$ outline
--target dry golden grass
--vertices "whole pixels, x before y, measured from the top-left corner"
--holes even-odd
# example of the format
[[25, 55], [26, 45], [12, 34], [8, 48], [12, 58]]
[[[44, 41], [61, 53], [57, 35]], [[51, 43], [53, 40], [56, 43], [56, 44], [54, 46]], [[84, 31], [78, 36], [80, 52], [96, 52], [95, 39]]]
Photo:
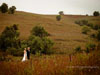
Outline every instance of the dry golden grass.
[[47, 56], [49, 55], [35, 56], [31, 56], [31, 60], [25, 62], [21, 62], [21, 59], [16, 61], [16, 59], [16, 58], [14, 59], [14, 57], [12, 57], [15, 61], [7, 62], [0, 62], [0, 75], [99, 75], [100, 71], [100, 55], [99, 53], [100, 51], [96, 51], [98, 52], [94, 51], [96, 52], [91, 53], [87, 55], [88, 54], [77, 54], [72, 56], [72, 60], [70, 63], [69, 58], [69, 56], [67, 55], [51, 55]]

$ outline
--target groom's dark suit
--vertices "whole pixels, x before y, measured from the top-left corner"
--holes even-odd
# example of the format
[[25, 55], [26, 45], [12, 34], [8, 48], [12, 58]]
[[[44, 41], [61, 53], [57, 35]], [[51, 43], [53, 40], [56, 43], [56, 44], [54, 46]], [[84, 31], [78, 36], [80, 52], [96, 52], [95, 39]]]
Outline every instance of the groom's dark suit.
[[31, 51], [27, 50], [27, 58], [30, 59], [30, 52]]

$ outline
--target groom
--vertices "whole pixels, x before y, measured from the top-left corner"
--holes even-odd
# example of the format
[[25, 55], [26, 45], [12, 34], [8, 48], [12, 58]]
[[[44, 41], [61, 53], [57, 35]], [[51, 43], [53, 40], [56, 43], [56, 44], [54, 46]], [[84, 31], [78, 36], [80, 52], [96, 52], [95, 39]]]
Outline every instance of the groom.
[[30, 58], [30, 47], [28, 47], [27, 50], [27, 57], [29, 61]]

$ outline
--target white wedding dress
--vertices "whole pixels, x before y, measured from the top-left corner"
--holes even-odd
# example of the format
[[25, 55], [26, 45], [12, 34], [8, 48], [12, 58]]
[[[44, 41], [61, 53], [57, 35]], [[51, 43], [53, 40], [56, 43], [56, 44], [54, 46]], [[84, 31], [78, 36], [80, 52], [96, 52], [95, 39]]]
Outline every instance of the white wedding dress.
[[24, 52], [24, 56], [23, 57], [22, 62], [27, 60], [27, 52]]

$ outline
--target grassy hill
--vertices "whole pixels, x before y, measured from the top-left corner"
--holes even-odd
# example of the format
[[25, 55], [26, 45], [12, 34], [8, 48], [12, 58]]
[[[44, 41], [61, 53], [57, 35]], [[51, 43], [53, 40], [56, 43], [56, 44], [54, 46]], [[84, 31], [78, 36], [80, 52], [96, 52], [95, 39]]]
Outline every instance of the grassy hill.
[[83, 49], [85, 44], [85, 43], [89, 41], [90, 37], [89, 39], [88, 35], [85, 35], [81, 33], [81, 26], [80, 26], [76, 24], [75, 23], [76, 19], [77, 20], [85, 19], [90, 21], [88, 22], [91, 22], [95, 24], [100, 24], [100, 17], [85, 16], [77, 15], [68, 15], [62, 16], [62, 20], [60, 21], [56, 21], [56, 15], [46, 15], [34, 14], [25, 12], [17, 11], [14, 15], [10, 14], [4, 14], [0, 13], [0, 34], [4, 29], [5, 27], [10, 25], [17, 24], [19, 25], [20, 34], [20, 38], [22, 39], [26, 39], [28, 38], [30, 34], [30, 30], [35, 26], [38, 25], [42, 25], [46, 30], [47, 31], [52, 35], [48, 37], [55, 41], [56, 45], [55, 43], [54, 49], [59, 53], [59, 52], [62, 53], [67, 53], [72, 52], [75, 47], [79, 45], [81, 45]]
[[[17, 56], [8, 55], [4, 52], [0, 52], [1, 57], [0, 58], [5, 58], [5, 61], [0, 61], [0, 75], [14, 75], [12, 74], [19, 75], [58, 75], [99, 75], [100, 73], [100, 49], [92, 51], [89, 53], [88, 54], [84, 52], [82, 53], [77, 53], [73, 55], [66, 55], [68, 54], [72, 52], [73, 52], [75, 47], [79, 45], [80, 45], [83, 49], [87, 42], [91, 41], [95, 42], [89, 36], [89, 35], [82, 34], [82, 30], [81, 32], [82, 27], [77, 24], [75, 24], [75, 21], [80, 20], [88, 20], [90, 24], [91, 23], [100, 25], [100, 17], [87, 16], [79, 15], [66, 15], [62, 16], [62, 20], [60, 21], [56, 21], [56, 15], [45, 15], [35, 14], [24, 12], [18, 11], [14, 14], [4, 14], [0, 13], [0, 35], [6, 26], [14, 25], [12, 24], [17, 24], [19, 25], [20, 35], [20, 39], [24, 39], [24, 40], [28, 38], [31, 30], [34, 26], [39, 25], [43, 26], [46, 30], [48, 32], [52, 35], [48, 37], [51, 39], [55, 42], [54, 49], [57, 53], [62, 53], [62, 54], [58, 54], [44, 55], [40, 55], [36, 54], [36, 55], [31, 54], [30, 60], [29, 60], [25, 62], [21, 62], [21, 61], [23, 57]], [[93, 31], [96, 31], [91, 29], [93, 33]], [[66, 53], [68, 53], [67, 54], [63, 54], [64, 53]]]

